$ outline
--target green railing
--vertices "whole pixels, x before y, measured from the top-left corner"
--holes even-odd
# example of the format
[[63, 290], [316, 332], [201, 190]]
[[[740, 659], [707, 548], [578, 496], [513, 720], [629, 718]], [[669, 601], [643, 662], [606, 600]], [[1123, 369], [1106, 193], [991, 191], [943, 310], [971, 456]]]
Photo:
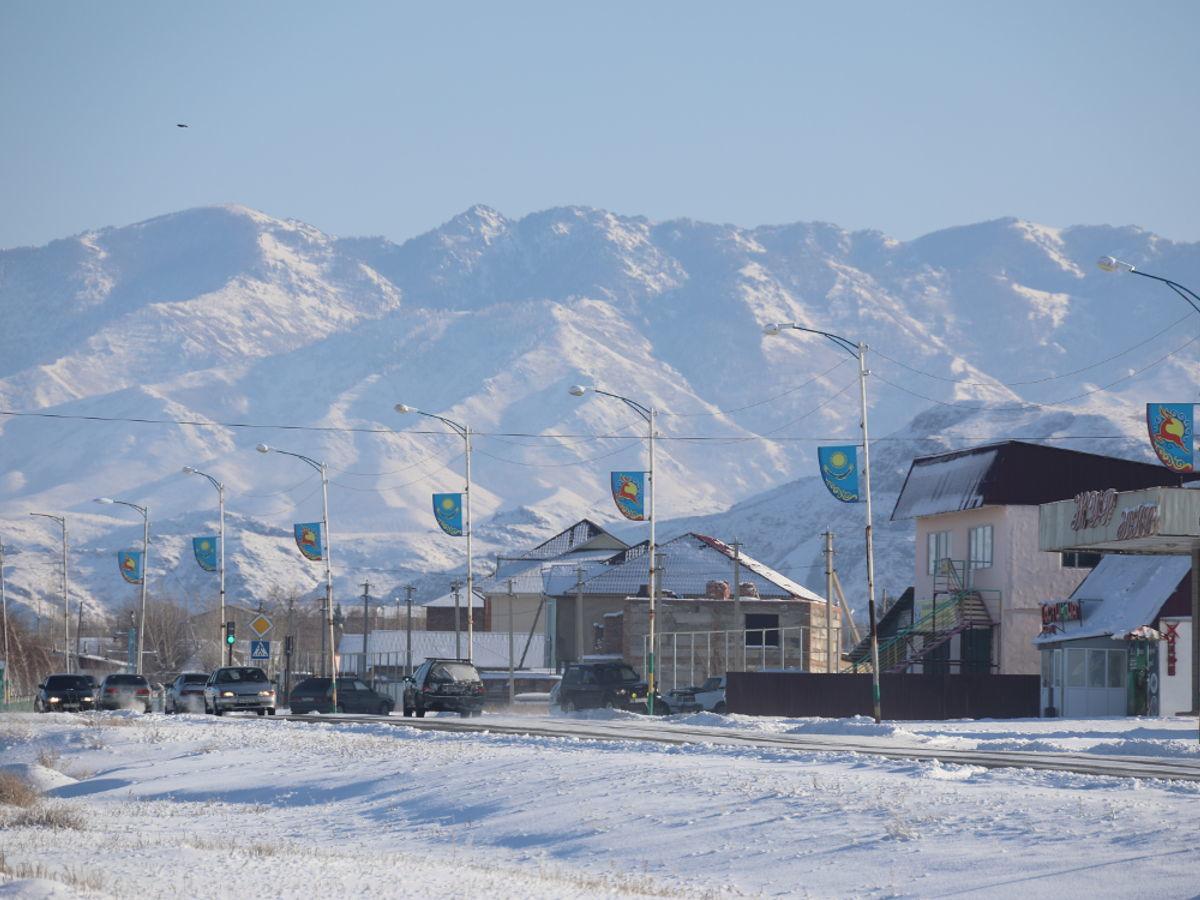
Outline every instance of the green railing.
[[[989, 590], [968, 590], [959, 593], [944, 602], [935, 602], [929, 613], [880, 642], [878, 651], [880, 671], [884, 672], [908, 659], [911, 639], [915, 637], [928, 638], [940, 635], [951, 635], [970, 624], [986, 624], [982, 622], [967, 621], [969, 613], [963, 607], [970, 607], [969, 612], [973, 612], [976, 605], [983, 606], [983, 595], [994, 595], [998, 601], [1000, 592]], [[870, 671], [871, 662], [869, 651], [852, 663], [850, 672]], [[922, 649], [934, 649], [930, 641], [924, 640]]]

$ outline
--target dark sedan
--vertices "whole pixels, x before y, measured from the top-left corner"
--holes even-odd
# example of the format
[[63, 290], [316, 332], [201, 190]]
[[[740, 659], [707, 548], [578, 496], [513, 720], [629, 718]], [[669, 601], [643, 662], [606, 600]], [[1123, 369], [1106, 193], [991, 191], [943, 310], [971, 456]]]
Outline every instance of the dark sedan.
[[91, 675], [65, 674], [54, 674], [47, 677], [46, 681], [38, 686], [34, 707], [37, 712], [72, 711], [91, 710], [95, 708], [96, 681]]
[[314, 712], [327, 713], [335, 712], [387, 715], [394, 709], [394, 702], [391, 697], [374, 690], [362, 681], [351, 677], [340, 677], [337, 682], [338, 698], [337, 710], [332, 707], [332, 680], [327, 677], [314, 677], [305, 679], [297, 684], [290, 693], [289, 706], [292, 714], [306, 714]]

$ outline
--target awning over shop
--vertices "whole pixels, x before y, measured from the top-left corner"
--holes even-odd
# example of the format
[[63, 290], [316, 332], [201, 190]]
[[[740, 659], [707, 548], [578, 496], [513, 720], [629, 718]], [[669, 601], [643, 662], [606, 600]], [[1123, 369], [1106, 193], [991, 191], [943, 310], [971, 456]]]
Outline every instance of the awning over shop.
[[1200, 490], [1181, 488], [1156, 487], [1142, 490], [1122, 492], [1112, 490], [1083, 492], [1073, 499], [1041, 505], [1039, 513], [1039, 548], [1044, 551], [1083, 551], [1125, 553], [1189, 555], [1195, 547], [1200, 547]]

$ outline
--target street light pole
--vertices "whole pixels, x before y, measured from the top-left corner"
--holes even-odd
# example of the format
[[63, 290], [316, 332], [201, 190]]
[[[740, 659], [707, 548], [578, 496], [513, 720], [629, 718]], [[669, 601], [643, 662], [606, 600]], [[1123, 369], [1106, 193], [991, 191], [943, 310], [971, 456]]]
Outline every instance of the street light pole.
[[185, 466], [182, 471], [186, 474], [193, 474], [205, 478], [218, 491], [219, 512], [218, 561], [219, 585], [219, 647], [224, 647], [227, 667], [232, 665], [232, 645], [228, 644], [225, 638], [226, 620], [225, 559], [225, 513], [224, 484], [212, 476], [191, 466]]
[[[465, 458], [464, 522], [467, 562], [466, 578], [467, 616], [467, 659], [473, 662], [473, 558], [471, 502], [472, 474], [471, 466], [472, 446], [470, 426], [439, 415], [425, 411], [403, 403], [396, 403], [394, 409], [397, 413], [404, 414], [412, 413], [438, 420], [453, 430], [464, 440]], [[456, 619], [456, 631], [458, 627]]]
[[117, 499], [104, 497], [98, 498], [93, 502], [109, 505], [122, 505], [137, 511], [143, 516], [143, 550], [140, 599], [140, 617], [137, 643], [135, 673], [142, 674], [143, 670], [144, 639], [145, 631], [147, 596], [147, 587], [149, 568], [149, 517], [148, 508], [129, 502]]
[[649, 525], [648, 618], [647, 680], [648, 692], [647, 708], [650, 714], [654, 714], [656, 671], [656, 604], [658, 588], [658, 575], [655, 559], [656, 548], [655, 527], [656, 520], [654, 467], [655, 463], [656, 409], [645, 405], [631, 399], [593, 386], [573, 385], [567, 390], [572, 396], [581, 397], [588, 391], [619, 400], [639, 414], [648, 424], [648, 517]]
[[61, 543], [61, 590], [63, 602], [64, 618], [64, 663], [66, 672], [70, 673], [74, 670], [71, 663], [70, 646], [70, 632], [69, 625], [70, 621], [67, 565], [68, 549], [68, 536], [65, 516], [58, 516], [40, 513], [30, 513], [31, 516], [46, 518], [55, 522], [60, 526], [62, 538]]
[[[792, 323], [779, 323], [766, 325], [763, 330], [766, 335], [778, 335], [783, 329], [792, 329], [824, 337], [840, 349], [857, 358], [860, 386], [861, 426], [863, 449], [863, 485], [865, 497], [865, 537], [870, 648], [872, 664], [872, 691], [873, 713], [876, 723], [881, 722], [881, 700], [877, 624], [876, 620], [872, 506], [870, 472], [870, 460], [866, 379], [870, 373], [866, 366], [867, 345], [862, 342], [855, 343], [842, 336]], [[833, 599], [827, 596], [826, 603], [830, 603]]]
[[255, 449], [264, 455], [273, 452], [299, 459], [320, 473], [322, 485], [322, 555], [325, 563], [326, 589], [325, 595], [326, 625], [328, 637], [328, 658], [322, 662], [328, 663], [331, 682], [331, 698], [333, 711], [337, 712], [338, 706], [337, 674], [335, 639], [333, 593], [331, 562], [331, 540], [328, 511], [328, 481], [326, 464], [304, 455], [272, 447], [264, 443], [259, 443]]
[[[1200, 549], [1193, 548], [1191, 555], [1193, 576], [1192, 581], [1191, 602], [1192, 637], [1191, 708], [1188, 714], [1195, 715], [1200, 712], [1200, 624], [1200, 585], [1200, 581], [1195, 574], [1200, 571]], [[1189, 288], [1173, 280], [1141, 271], [1131, 264], [1111, 256], [1100, 257], [1097, 263], [1099, 268], [1109, 273], [1125, 272], [1148, 278], [1165, 284], [1200, 314], [1200, 295]]]

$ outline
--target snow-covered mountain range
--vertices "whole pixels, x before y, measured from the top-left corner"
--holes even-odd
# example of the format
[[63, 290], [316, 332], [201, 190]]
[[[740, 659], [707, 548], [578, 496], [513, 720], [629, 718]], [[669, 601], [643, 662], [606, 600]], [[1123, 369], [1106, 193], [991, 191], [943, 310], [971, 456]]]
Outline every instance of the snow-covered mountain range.
[[119, 580], [114, 553], [140, 539], [141, 519], [130, 510], [90, 502], [102, 494], [149, 506], [152, 524], [151, 592], [208, 605], [216, 583], [191, 560], [189, 537], [215, 531], [216, 495], [205, 480], [180, 473], [185, 464], [210, 472], [228, 485], [230, 600], [315, 590], [323, 572], [295, 551], [290, 523], [320, 519], [320, 477], [296, 459], [253, 452], [260, 441], [328, 462], [336, 593], [346, 600], [367, 580], [380, 598], [415, 578], [430, 595], [464, 567], [463, 542], [436, 531], [429, 493], [462, 488], [462, 440], [432, 419], [392, 412], [398, 401], [469, 423], [475, 431], [477, 561], [522, 549], [586, 514], [637, 540], [645, 528], [620, 521], [608, 495], [608, 470], [643, 467], [644, 423], [618, 401], [566, 392], [571, 383], [595, 384], [661, 409], [657, 467], [660, 538], [691, 528], [744, 542], [747, 552], [822, 591], [819, 531], [835, 531], [843, 583], [860, 606], [862, 507], [836, 503], [814, 475], [817, 444], [857, 440], [858, 406], [855, 361], [825, 341], [794, 332], [764, 337], [766, 322], [793, 321], [868, 342], [880, 586], [897, 593], [912, 580], [911, 523], [886, 523], [912, 456], [1012, 436], [1146, 459], [1142, 403], [1193, 397], [1200, 378], [1197, 318], [1161, 284], [1097, 270], [1094, 259], [1111, 253], [1186, 283], [1200, 284], [1200, 245], [1175, 243], [1134, 227], [1048, 227], [1012, 218], [949, 229], [908, 242], [815, 222], [747, 228], [682, 220], [659, 222], [573, 206], [512, 219], [475, 206], [436, 230], [398, 245], [383, 238], [338, 238], [237, 205], [192, 210], [0, 254], [0, 409], [40, 416], [0, 416], [0, 525], [10, 597], [20, 605], [56, 607], [58, 533], [29, 511], [68, 515], [73, 589], [93, 609], [113, 610], [137, 590]]

